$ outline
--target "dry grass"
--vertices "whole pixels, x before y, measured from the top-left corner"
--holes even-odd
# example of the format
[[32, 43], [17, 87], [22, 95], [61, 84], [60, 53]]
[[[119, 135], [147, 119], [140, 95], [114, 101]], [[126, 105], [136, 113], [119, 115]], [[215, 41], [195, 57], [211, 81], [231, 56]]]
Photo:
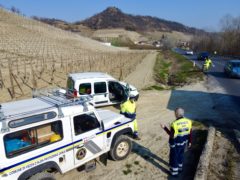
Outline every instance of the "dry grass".
[[140, 41], [142, 37], [142, 35], [134, 31], [128, 31], [124, 29], [99, 29], [101, 30], [96, 30], [93, 34], [93, 38], [103, 38], [101, 39], [113, 38], [126, 37], [130, 39], [130, 40], [134, 42], [136, 41]]
[[172, 32], [166, 32], [154, 31], [156, 32], [152, 32], [146, 33], [146, 36], [151, 39], [161, 39], [163, 35], [175, 40], [177, 43], [179, 40], [184, 41], [190, 41], [193, 37], [192, 35], [188, 35], [181, 32], [174, 31]]

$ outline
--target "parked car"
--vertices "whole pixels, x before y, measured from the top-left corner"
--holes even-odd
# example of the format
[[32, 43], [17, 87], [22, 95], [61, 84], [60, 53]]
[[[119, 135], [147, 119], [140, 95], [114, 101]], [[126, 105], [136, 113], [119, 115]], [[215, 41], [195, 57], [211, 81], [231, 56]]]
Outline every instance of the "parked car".
[[193, 55], [193, 51], [191, 50], [187, 50], [186, 52], [185, 50], [185, 55]]
[[202, 52], [198, 54], [197, 59], [198, 60], [206, 60], [204, 59], [209, 57], [209, 53], [207, 52]]
[[34, 98], [4, 103], [0, 105], [0, 175], [0, 180], [24, 180], [26, 179], [39, 180], [47, 179], [52, 180], [58, 179], [53, 175], [57, 172], [63, 174], [80, 166], [88, 172], [96, 168], [96, 159], [106, 165], [108, 153], [112, 159], [116, 161], [126, 159], [131, 152], [132, 142], [128, 136], [133, 137], [134, 121], [122, 115], [108, 110], [95, 109], [88, 100], [91, 98], [82, 97], [70, 99], [60, 90], [55, 90], [51, 91], [43, 90], [43, 92], [34, 92]]
[[227, 76], [232, 77], [240, 78], [240, 60], [231, 60], [229, 61], [225, 64], [224, 71], [227, 75]]
[[115, 79], [111, 76], [105, 73], [97, 72], [86, 72], [82, 73], [77, 73], [69, 74], [67, 82], [67, 95], [77, 97], [85, 95], [91, 95], [93, 98], [93, 102], [94, 106], [103, 106], [115, 104], [118, 104], [124, 101], [128, 98], [130, 94], [135, 97], [136, 101], [138, 99], [139, 95], [139, 93], [135, 87], [124, 82], [119, 81]]

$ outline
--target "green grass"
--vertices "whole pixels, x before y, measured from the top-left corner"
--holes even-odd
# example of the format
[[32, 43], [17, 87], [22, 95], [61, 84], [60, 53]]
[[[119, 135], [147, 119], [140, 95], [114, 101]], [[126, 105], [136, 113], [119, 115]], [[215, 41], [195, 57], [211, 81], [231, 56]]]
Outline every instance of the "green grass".
[[125, 165], [127, 169], [122, 171], [124, 174], [125, 175], [129, 175], [127, 174], [132, 173], [131, 167], [133, 166], [131, 164], [127, 164]]
[[[193, 63], [188, 60], [183, 56], [174, 52], [170, 51], [161, 51], [157, 56], [157, 57], [154, 68], [154, 72], [155, 80], [161, 84], [162, 84], [174, 87], [175, 86], [180, 86], [193, 82], [191, 81], [202, 80], [203, 78], [203, 74], [197, 67], [193, 67]], [[154, 87], [149, 87], [150, 89], [154, 89]]]
[[129, 169], [133, 166], [130, 164], [126, 164], [126, 168]]
[[205, 128], [205, 125], [202, 123], [198, 121], [192, 121], [192, 126], [199, 129]]
[[127, 175], [133, 171], [130, 169], [126, 169], [128, 170], [123, 170], [124, 175]]
[[166, 88], [162, 86], [154, 85], [143, 89], [144, 90], [160, 90], [158, 91], [162, 90], [166, 90]]
[[120, 38], [115, 38], [111, 41], [111, 45], [113, 46], [120, 47], [128, 47], [133, 45], [134, 43], [128, 38], [123, 37], [125, 38], [118, 37]]
[[139, 161], [134, 161], [135, 166], [136, 165], [139, 165]]
[[155, 79], [156, 81], [161, 83], [163, 84], [167, 84], [170, 72], [170, 68], [172, 63], [170, 61], [162, 59], [162, 57], [160, 53], [157, 56], [157, 57], [154, 68], [155, 75]]

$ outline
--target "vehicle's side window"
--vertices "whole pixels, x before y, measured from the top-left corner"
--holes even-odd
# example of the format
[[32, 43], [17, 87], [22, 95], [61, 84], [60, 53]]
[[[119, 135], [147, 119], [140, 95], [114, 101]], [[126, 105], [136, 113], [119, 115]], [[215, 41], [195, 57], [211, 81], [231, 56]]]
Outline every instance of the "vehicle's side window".
[[75, 135], [78, 135], [89, 131], [100, 127], [100, 124], [98, 120], [94, 114], [95, 113], [92, 113], [88, 114], [84, 114], [77, 116], [76, 116], [73, 118], [74, 124]]
[[107, 89], [106, 86], [106, 82], [95, 82], [94, 85], [94, 90], [95, 94], [102, 93], [106, 93]]
[[11, 133], [4, 136], [4, 144], [7, 158], [8, 157], [9, 158], [17, 156], [33, 150], [53, 143], [59, 141], [63, 138], [63, 134], [62, 123], [61, 121], [54, 121], [56, 122], [49, 123], [44, 125], [31, 128]]
[[81, 84], [80, 84], [79, 88], [79, 92], [80, 96], [82, 94], [91, 94], [91, 83], [83, 83]]

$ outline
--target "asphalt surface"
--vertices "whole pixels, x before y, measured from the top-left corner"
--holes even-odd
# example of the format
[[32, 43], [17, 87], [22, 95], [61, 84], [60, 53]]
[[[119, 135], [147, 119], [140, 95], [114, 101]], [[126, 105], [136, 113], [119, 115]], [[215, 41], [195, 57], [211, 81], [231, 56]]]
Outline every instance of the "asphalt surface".
[[[213, 101], [214, 101], [215, 105], [213, 108], [219, 112], [222, 115], [223, 119], [221, 123], [222, 126], [231, 128], [232, 129], [236, 129], [240, 131], [240, 79], [230, 78], [224, 73], [224, 68], [226, 61], [227, 63], [227, 58], [214, 56], [216, 57], [210, 57], [213, 63], [213, 67], [206, 73], [205, 74], [207, 77], [206, 85], [209, 87], [209, 92], [211, 92], [211, 96]], [[197, 60], [197, 56], [196, 54], [192, 55], [185, 55], [185, 51], [180, 49], [174, 49], [174, 51], [185, 56], [199, 67], [202, 68], [204, 61], [201, 61]]]
[[[227, 61], [226, 58], [218, 57], [212, 57], [211, 59], [213, 63], [214, 66], [211, 68], [207, 74], [210, 79], [210, 81], [216, 81], [224, 88], [228, 95], [236, 96], [240, 97], [240, 79], [230, 78], [224, 73], [224, 67]], [[202, 67], [204, 61], [201, 61], [197, 60], [197, 56], [195, 55], [191, 56], [189, 56], [190, 59], [195, 62], [197, 66]]]

